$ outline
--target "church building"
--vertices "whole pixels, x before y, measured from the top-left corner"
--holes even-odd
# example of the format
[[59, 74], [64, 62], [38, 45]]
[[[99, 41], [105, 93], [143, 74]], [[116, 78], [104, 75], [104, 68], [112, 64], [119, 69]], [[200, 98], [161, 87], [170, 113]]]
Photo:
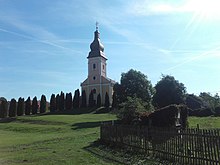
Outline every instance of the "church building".
[[96, 23], [96, 30], [94, 33], [94, 39], [92, 43], [90, 45], [90, 51], [88, 57], [87, 56], [88, 62], [88, 76], [86, 80], [82, 83], [81, 84], [81, 88], [82, 92], [84, 90], [86, 94], [87, 102], [88, 105], [89, 101], [89, 96], [91, 92], [93, 93], [93, 97], [95, 102], [97, 102], [97, 97], [100, 93], [101, 99], [101, 103], [103, 106], [105, 102], [105, 98], [106, 92], [109, 96], [110, 106], [112, 102], [113, 88], [115, 82], [107, 77], [107, 62], [106, 64], [107, 59], [104, 53], [104, 47], [100, 40], [100, 34], [98, 29], [98, 25]]

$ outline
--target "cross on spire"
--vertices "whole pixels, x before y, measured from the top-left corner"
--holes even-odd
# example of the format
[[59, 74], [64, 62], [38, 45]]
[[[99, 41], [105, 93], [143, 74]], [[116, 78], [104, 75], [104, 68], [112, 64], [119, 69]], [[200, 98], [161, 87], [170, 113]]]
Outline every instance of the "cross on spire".
[[98, 32], [98, 26], [99, 24], [96, 20], [96, 29]]

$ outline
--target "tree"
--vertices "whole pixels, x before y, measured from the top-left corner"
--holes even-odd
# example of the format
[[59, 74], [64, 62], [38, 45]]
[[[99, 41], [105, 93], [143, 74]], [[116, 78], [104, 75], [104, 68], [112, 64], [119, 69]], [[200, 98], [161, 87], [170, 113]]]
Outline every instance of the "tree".
[[155, 87], [156, 91], [155, 95], [153, 97], [153, 105], [159, 108], [170, 105], [171, 104], [179, 104], [184, 103], [186, 92], [186, 88], [185, 88], [183, 83], [181, 83], [174, 78], [173, 76], [167, 75], [166, 76], [162, 75], [162, 79], [157, 83]]
[[37, 114], [38, 112], [38, 103], [36, 95], [33, 99], [32, 104], [32, 114]]
[[56, 111], [60, 111], [60, 95], [58, 93], [56, 96]]
[[138, 71], [131, 69], [126, 73], [122, 73], [121, 78], [121, 84], [116, 83], [114, 86], [115, 97], [113, 103], [114, 101], [115, 105], [118, 105], [127, 100], [128, 96], [129, 97], [135, 98], [133, 97], [139, 98], [150, 105], [151, 100], [154, 92], [154, 90], [151, 83], [147, 78], [147, 76], [142, 73], [139, 71]]
[[45, 113], [46, 111], [46, 103], [47, 105], [46, 96], [44, 95], [41, 96], [40, 107], [40, 113]]
[[109, 108], [110, 104], [109, 97], [108, 93], [106, 91], [105, 98], [105, 107], [108, 108]]
[[65, 107], [65, 96], [63, 92], [61, 91], [59, 103], [59, 109], [60, 111], [64, 111]]
[[66, 106], [66, 110], [71, 110], [72, 108], [72, 93], [70, 92], [71, 93], [67, 93], [66, 96], [65, 105], [66, 103], [65, 108]]
[[56, 99], [55, 94], [52, 94], [50, 100], [50, 112], [56, 112], [57, 108], [56, 110]]
[[117, 106], [117, 101], [116, 98], [117, 100], [116, 93], [117, 92], [113, 92], [112, 101], [112, 108], [116, 108]]
[[17, 116], [21, 116], [24, 115], [24, 98], [19, 97], [21, 98], [18, 99], [17, 112]]
[[95, 106], [95, 103], [93, 91], [91, 90], [90, 94], [89, 95], [89, 107], [91, 107], [91, 108]]
[[8, 115], [8, 103], [6, 99], [2, 97], [0, 99], [0, 118], [6, 118]]
[[85, 108], [86, 106], [87, 108], [87, 102], [86, 93], [84, 89], [82, 92], [82, 95], [81, 99], [82, 99], [81, 103], [81, 107]]
[[78, 88], [77, 90], [75, 90], [73, 101], [73, 108], [79, 108], [80, 104], [80, 92]]
[[121, 109], [120, 107], [119, 112], [117, 115], [118, 118], [125, 124], [129, 124], [136, 118], [138, 118], [140, 112], [144, 112], [146, 111], [145, 106], [146, 106], [142, 99], [135, 97], [131, 98], [133, 97], [128, 97], [125, 102], [124, 102], [120, 105]]
[[25, 115], [30, 115], [31, 111], [31, 100], [29, 96], [28, 98], [25, 102]]
[[100, 92], [97, 97], [97, 107], [101, 107], [101, 97]]
[[15, 98], [11, 99], [9, 109], [9, 117], [16, 117], [17, 113], [17, 103], [15, 99], [13, 99]]

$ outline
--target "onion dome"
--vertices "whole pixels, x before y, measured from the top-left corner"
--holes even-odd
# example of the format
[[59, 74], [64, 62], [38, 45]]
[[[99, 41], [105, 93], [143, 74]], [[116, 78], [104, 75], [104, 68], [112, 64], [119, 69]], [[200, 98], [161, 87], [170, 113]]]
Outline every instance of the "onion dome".
[[100, 40], [100, 34], [98, 30], [98, 28], [96, 25], [96, 31], [94, 33], [94, 39], [92, 43], [90, 45], [91, 52], [90, 50], [89, 55], [87, 58], [98, 57], [102, 56], [102, 57], [106, 58], [104, 54], [104, 47]]

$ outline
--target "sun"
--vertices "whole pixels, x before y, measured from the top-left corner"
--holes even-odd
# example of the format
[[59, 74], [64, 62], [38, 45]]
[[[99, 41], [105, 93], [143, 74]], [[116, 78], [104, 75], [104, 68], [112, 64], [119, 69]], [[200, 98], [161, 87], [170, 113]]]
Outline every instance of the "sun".
[[220, 0], [188, 0], [184, 7], [185, 9], [196, 14], [201, 19], [220, 19]]

